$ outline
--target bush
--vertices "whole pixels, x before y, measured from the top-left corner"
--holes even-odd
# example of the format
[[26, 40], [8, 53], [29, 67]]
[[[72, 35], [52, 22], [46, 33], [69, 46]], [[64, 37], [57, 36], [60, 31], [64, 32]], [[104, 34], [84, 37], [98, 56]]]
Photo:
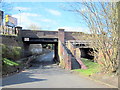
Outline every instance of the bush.
[[2, 47], [2, 58], [8, 58], [13, 60], [17, 60], [20, 59], [21, 55], [21, 47], [9, 46], [3, 44], [1, 45]]
[[13, 61], [6, 58], [3, 58], [2, 61], [2, 73], [3, 77], [5, 75], [11, 74], [17, 72], [19, 72], [20, 69], [22, 69], [22, 65], [19, 63]]

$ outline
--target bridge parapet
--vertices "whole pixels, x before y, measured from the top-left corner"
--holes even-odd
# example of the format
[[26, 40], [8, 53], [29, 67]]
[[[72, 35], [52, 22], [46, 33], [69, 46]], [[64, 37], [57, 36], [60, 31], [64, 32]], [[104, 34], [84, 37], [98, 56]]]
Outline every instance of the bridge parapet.
[[71, 70], [72, 69], [71, 66], [71, 56], [67, 50], [66, 49], [64, 44], [60, 41], [59, 40], [58, 47], [58, 53], [60, 61], [60, 66], [66, 69]]
[[58, 38], [58, 32], [56, 31], [42, 31], [36, 30], [38, 31], [30, 30], [22, 30], [22, 35], [21, 33], [22, 37], [36, 38], [49, 38], [53, 37], [54, 38]]
[[68, 48], [71, 52], [77, 62], [81, 67], [81, 69], [86, 69], [87, 68], [84, 64], [80, 59], [81, 59], [81, 54], [80, 49], [75, 47], [70, 41], [68, 41], [67, 46]]

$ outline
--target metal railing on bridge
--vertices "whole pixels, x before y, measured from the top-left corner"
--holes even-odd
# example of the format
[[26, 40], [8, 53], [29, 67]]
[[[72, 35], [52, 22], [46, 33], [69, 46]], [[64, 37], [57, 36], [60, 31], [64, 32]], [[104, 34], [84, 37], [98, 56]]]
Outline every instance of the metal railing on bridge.
[[69, 42], [76, 48], [88, 48], [92, 47], [92, 41], [83, 40], [85, 41], [81, 40], [70, 40], [68, 41], [66, 41], [66, 45], [68, 45]]

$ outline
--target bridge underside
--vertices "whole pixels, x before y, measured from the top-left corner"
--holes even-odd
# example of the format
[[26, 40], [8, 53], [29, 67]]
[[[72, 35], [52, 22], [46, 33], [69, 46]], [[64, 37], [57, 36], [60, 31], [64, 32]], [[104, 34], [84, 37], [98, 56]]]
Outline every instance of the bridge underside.
[[94, 59], [94, 56], [90, 54], [93, 53], [93, 49], [91, 48], [79, 48], [81, 53], [81, 58]]
[[54, 60], [56, 63], [59, 62], [58, 55], [58, 38], [22, 38], [24, 45], [24, 54], [25, 56], [29, 56], [29, 48], [30, 44], [54, 44], [54, 53], [55, 55]]

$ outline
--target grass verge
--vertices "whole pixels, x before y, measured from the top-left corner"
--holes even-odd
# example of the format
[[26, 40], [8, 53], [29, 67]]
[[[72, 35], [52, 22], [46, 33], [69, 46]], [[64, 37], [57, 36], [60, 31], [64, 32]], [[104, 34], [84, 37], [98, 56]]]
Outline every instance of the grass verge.
[[76, 71], [81, 73], [81, 74], [89, 76], [98, 72], [100, 72], [101, 68], [100, 70], [100, 65], [97, 63], [91, 61], [91, 60], [83, 58], [81, 58], [82, 62], [84, 63], [87, 68], [88, 69], [76, 69], [72, 71]]

